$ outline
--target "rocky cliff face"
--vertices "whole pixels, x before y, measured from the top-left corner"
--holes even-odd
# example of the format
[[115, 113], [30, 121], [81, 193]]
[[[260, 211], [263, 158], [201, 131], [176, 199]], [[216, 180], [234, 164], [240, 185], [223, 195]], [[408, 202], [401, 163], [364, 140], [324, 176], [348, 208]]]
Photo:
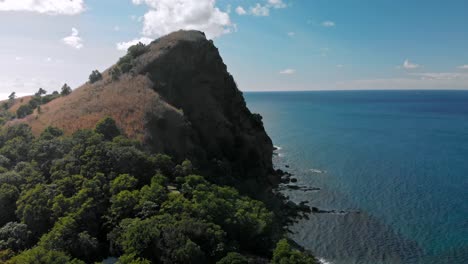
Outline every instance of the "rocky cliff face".
[[[229, 166], [235, 175], [241, 175], [249, 178], [256, 177], [263, 177], [272, 172], [272, 160], [273, 144], [265, 131], [260, 117], [251, 113], [247, 107], [241, 92], [239, 91], [233, 78], [229, 73], [217, 49], [212, 42], [207, 40], [203, 33], [195, 31], [179, 31], [158, 40], [151, 44], [148, 52], [138, 57], [135, 64], [135, 73], [147, 76], [152, 82], [152, 89], [158, 93], [167, 103], [183, 111], [188, 129], [184, 129], [179, 136], [179, 140], [187, 143], [184, 155], [195, 158], [201, 162]], [[148, 117], [146, 140], [154, 146], [162, 145], [157, 141], [164, 141], [164, 138], [158, 138], [162, 126], [165, 122], [151, 117], [151, 111]]]
[[103, 75], [103, 80], [92, 84], [87, 84], [77, 89], [70, 95], [53, 101], [42, 107], [41, 113], [36, 113], [20, 121], [29, 123], [37, 135], [46, 126], [51, 125], [61, 128], [70, 133], [82, 128], [92, 128], [99, 119], [105, 116], [111, 116], [128, 136], [140, 139], [155, 152], [163, 152], [171, 155], [180, 161], [186, 158], [193, 160], [199, 167], [213, 171], [213, 175], [224, 177], [265, 182], [274, 181], [272, 166], [273, 144], [265, 131], [260, 116], [251, 113], [247, 107], [242, 94], [238, 89], [233, 78], [229, 73], [216, 47], [199, 31], [179, 31], [157, 40], [148, 46], [145, 52], [134, 59], [130, 73], [122, 75], [118, 80], [113, 80], [107, 70]]

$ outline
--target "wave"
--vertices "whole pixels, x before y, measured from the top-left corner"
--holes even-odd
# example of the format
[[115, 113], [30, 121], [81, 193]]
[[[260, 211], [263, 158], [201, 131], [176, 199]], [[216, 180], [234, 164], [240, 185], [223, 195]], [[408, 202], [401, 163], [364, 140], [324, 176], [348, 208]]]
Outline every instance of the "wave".
[[274, 149], [277, 151], [281, 150], [282, 148], [279, 146], [274, 145]]
[[313, 169], [313, 168], [308, 171], [311, 171], [313, 173], [315, 173], [322, 174], [327, 172], [325, 170]]
[[328, 261], [322, 258], [320, 258], [318, 259], [319, 263], [324, 264], [334, 264], [330, 261]]

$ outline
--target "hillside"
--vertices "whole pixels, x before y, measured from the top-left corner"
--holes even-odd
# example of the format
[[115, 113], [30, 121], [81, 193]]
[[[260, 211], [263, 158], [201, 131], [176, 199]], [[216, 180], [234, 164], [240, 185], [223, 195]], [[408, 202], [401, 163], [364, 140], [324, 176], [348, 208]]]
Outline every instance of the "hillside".
[[[260, 116], [250, 113], [242, 96], [216, 48], [200, 31], [178, 31], [155, 41], [145, 48], [144, 52], [131, 59], [131, 71], [122, 75], [116, 80], [111, 77], [110, 71], [119, 66], [115, 65], [104, 72], [102, 80], [91, 84], [89, 82], [78, 88], [69, 96], [59, 98], [41, 107], [41, 113], [35, 112], [23, 119], [9, 123], [25, 122], [31, 126], [36, 136], [48, 126], [52, 126], [62, 129], [68, 135], [80, 129], [94, 128], [97, 121], [107, 116], [112, 117], [127, 136], [141, 141], [153, 151], [170, 154], [178, 160], [189, 158], [199, 167], [207, 168], [211, 171], [221, 171], [232, 176], [265, 181], [266, 177], [273, 174], [271, 157], [273, 150], [272, 142], [264, 130]], [[277, 182], [277, 177], [270, 177], [268, 182]]]
[[205, 38], [204, 33], [193, 31], [180, 31], [157, 40], [148, 46], [139, 44], [130, 48], [128, 54], [102, 74], [94, 71], [89, 82], [71, 93], [71, 88], [64, 84], [61, 93], [48, 94], [41, 88], [35, 96], [15, 99], [13, 94], [2, 104], [1, 121], [9, 120], [0, 130], [0, 263], [17, 264], [115, 263], [126, 264], [172, 263], [215, 264], [254, 263], [316, 264], [316, 259], [285, 238], [289, 223], [310, 210], [304, 203], [296, 205], [279, 193], [271, 191], [281, 175], [272, 168], [272, 144], [263, 127], [261, 116], [251, 113], [213, 43]]

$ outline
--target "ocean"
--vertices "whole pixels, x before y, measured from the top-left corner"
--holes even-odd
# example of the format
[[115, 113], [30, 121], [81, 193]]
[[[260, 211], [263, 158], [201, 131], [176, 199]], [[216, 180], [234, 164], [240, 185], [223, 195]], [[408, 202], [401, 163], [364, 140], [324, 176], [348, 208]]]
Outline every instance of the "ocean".
[[296, 202], [305, 201], [322, 211], [299, 221], [291, 227], [291, 237], [326, 263], [345, 264], [388, 264], [409, 263], [440, 264], [444, 263], [457, 264], [468, 263], [468, 91], [319, 91], [315, 92], [282, 92], [244, 93], [250, 111], [262, 114], [266, 130], [278, 148], [274, 156], [275, 167], [291, 172], [298, 181], [296, 185], [321, 189], [313, 191], [287, 189], [283, 192]]

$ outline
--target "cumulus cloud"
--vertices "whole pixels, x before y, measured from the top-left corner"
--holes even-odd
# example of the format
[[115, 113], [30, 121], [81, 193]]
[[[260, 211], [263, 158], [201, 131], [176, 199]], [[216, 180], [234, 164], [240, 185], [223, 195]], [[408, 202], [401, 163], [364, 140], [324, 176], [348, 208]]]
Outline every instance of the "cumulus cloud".
[[406, 59], [403, 64], [403, 68], [406, 69], [416, 69], [421, 67], [420, 65], [413, 63], [412, 63], [407, 59]]
[[70, 46], [76, 49], [81, 49], [83, 46], [83, 41], [81, 37], [79, 37], [79, 32], [76, 28], [72, 28], [72, 32], [71, 35], [64, 38], [62, 40], [65, 44]]
[[278, 9], [285, 8], [288, 6], [281, 0], [267, 0], [267, 3], [263, 5], [259, 3], [257, 3], [249, 9], [249, 14], [250, 14], [254, 16], [269, 16], [270, 14], [270, 9], [273, 8]]
[[227, 12], [222, 11], [216, 7], [216, 0], [131, 0], [135, 5], [145, 4], [149, 7], [149, 11], [143, 16], [143, 28], [142, 33], [145, 37], [152, 38], [156, 38], [181, 29], [190, 30], [200, 30], [204, 32], [208, 38], [212, 39], [231, 32], [234, 27]]
[[294, 32], [288, 32], [288, 34], [287, 32], [288, 36], [293, 37], [297, 34]]
[[247, 12], [242, 6], [238, 6], [235, 10], [238, 15], [246, 15], [247, 13]]
[[323, 23], [322, 21], [322, 26], [327, 27], [333, 27], [335, 26], [335, 22], [331, 21], [324, 21]]
[[296, 71], [295, 69], [285, 69], [281, 71], [278, 73], [285, 75], [291, 75], [297, 72]]
[[118, 50], [127, 51], [129, 47], [130, 47], [139, 43], [140, 42], [146, 45], [151, 43], [153, 40], [153, 39], [145, 37], [141, 37], [143, 38], [136, 39], [126, 42], [121, 42], [116, 45]]
[[250, 8], [250, 13], [255, 16], [269, 16], [270, 10], [269, 6], [265, 5], [262, 5], [258, 3], [256, 5]]
[[286, 4], [281, 0], [268, 0], [268, 3], [271, 7], [279, 9], [280, 8], [285, 8], [286, 6]]
[[85, 10], [84, 0], [0, 0], [0, 11], [21, 11], [34, 12], [43, 14], [54, 15], [75, 15], [80, 13]]
[[446, 72], [429, 72], [425, 73], [412, 73], [409, 75], [420, 77], [420, 79], [425, 80], [468, 80], [468, 73], [464, 73]]
[[456, 68], [459, 68], [457, 69], [468, 70], [468, 65], [462, 65]]

